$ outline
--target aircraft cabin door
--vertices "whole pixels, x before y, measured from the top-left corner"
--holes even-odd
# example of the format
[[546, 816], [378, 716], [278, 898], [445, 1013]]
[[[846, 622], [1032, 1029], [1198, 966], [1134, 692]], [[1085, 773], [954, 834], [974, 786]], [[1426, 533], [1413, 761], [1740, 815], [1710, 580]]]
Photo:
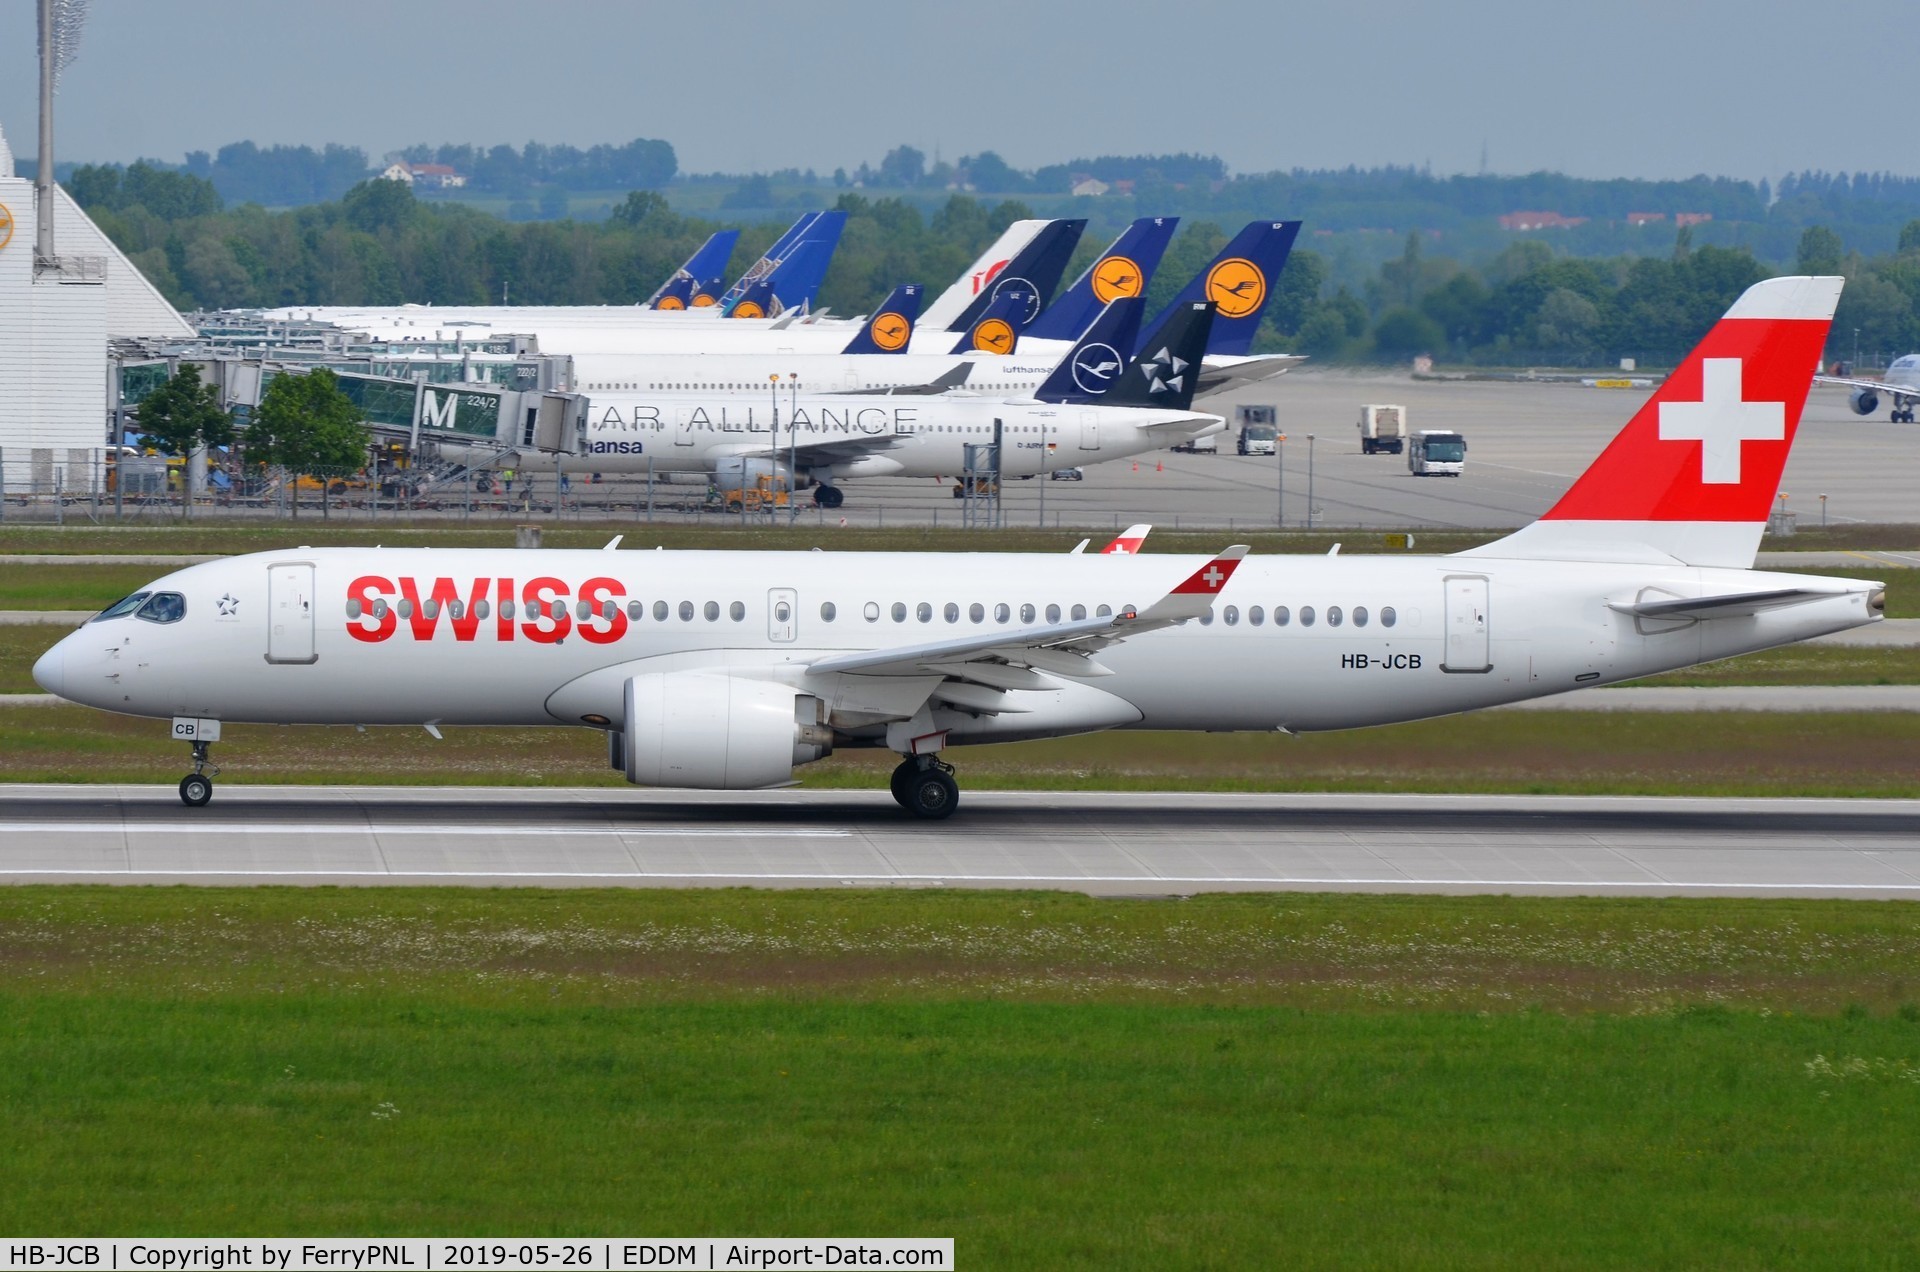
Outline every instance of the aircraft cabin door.
[[797, 625], [797, 594], [795, 590], [786, 588], [776, 588], [769, 591], [768, 600], [768, 632], [770, 640], [777, 643], [791, 643], [796, 639]]
[[267, 662], [279, 664], [311, 664], [316, 661], [314, 567], [310, 562], [269, 565]]
[[675, 409], [675, 417], [673, 441], [675, 445], [688, 446], [693, 444], [693, 423], [694, 407], [680, 407]]
[[1448, 673], [1484, 673], [1491, 669], [1488, 611], [1489, 580], [1484, 576], [1453, 575], [1445, 578], [1445, 652], [1441, 670]]
[[1080, 421], [1080, 450], [1085, 451], [1096, 451], [1100, 450], [1099, 417], [1095, 412], [1081, 412]]

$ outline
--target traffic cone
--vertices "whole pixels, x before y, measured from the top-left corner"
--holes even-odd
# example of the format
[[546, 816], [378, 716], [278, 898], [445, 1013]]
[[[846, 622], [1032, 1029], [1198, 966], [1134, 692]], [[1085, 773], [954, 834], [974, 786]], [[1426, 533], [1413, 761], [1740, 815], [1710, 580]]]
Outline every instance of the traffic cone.
[[1136, 459], [1132, 465], [1132, 471], [1136, 473], [1140, 470]]
[[1156, 461], [1156, 472], [1164, 472], [1164, 464], [1160, 461]]

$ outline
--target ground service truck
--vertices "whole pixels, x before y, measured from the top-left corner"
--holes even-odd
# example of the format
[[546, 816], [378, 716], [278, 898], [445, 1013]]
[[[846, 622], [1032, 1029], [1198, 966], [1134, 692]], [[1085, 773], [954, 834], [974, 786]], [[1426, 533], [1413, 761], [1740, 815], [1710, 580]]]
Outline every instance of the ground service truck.
[[1236, 410], [1236, 420], [1238, 427], [1236, 448], [1239, 455], [1272, 455], [1276, 453], [1278, 433], [1277, 420], [1277, 407], [1270, 405], [1239, 405]]
[[1371, 404], [1361, 406], [1358, 426], [1364, 454], [1401, 453], [1407, 433], [1407, 414], [1405, 406], [1389, 404]]

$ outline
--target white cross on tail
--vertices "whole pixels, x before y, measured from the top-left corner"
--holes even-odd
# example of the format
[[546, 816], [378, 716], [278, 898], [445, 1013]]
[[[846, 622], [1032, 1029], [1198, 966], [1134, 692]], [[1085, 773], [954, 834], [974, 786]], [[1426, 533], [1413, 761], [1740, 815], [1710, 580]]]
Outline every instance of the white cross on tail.
[[1702, 401], [1660, 403], [1658, 435], [1662, 441], [1702, 441], [1701, 476], [1702, 484], [1738, 484], [1741, 480], [1743, 442], [1750, 440], [1780, 441], [1785, 439], [1785, 404], [1781, 402], [1749, 402], [1742, 399], [1743, 363], [1738, 358], [1707, 358], [1702, 363]]
[[1217, 590], [1225, 577], [1217, 566], [1212, 566], [1201, 576], [1211, 589]]

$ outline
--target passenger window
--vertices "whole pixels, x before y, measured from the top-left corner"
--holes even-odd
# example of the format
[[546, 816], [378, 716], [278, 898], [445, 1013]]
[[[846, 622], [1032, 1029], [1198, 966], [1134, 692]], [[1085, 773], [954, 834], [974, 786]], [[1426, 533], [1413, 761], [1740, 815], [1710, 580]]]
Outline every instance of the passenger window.
[[717, 601], [710, 600], [704, 604], [703, 611], [705, 619], [710, 622], [717, 621], [720, 615], [720, 607]]
[[1381, 608], [1380, 619], [1383, 626], [1390, 628], [1396, 625], [1397, 615], [1395, 608], [1391, 606]]
[[[363, 609], [361, 600], [356, 597], [350, 597], [346, 604], [346, 614], [349, 619], [357, 619], [362, 615]], [[115, 616], [109, 613], [104, 613], [96, 618], [96, 620]], [[119, 608], [125, 602], [119, 602], [114, 608]]]
[[1369, 613], [1365, 606], [1356, 606], [1352, 612], [1353, 623], [1357, 627], [1364, 627], [1368, 625]]
[[620, 608], [615, 600], [609, 599], [603, 602], [601, 607], [600, 616], [611, 624], [617, 617]]
[[831, 622], [835, 620], [837, 612], [835, 604], [830, 602], [823, 602], [820, 609], [820, 614], [823, 621], [827, 622]]
[[949, 602], [944, 605], [943, 614], [946, 623], [955, 623], [959, 620], [960, 612], [957, 603]]
[[933, 613], [931, 604], [927, 602], [920, 602], [916, 608], [916, 617], [919, 622], [926, 623], [931, 621]]
[[158, 624], [169, 624], [179, 621], [185, 614], [185, 602], [182, 594], [162, 592], [152, 595], [140, 608], [137, 615], [140, 619]]
[[775, 605], [774, 614], [776, 621], [783, 623], [789, 622], [791, 618], [791, 608], [787, 602], [782, 601]]
[[631, 600], [628, 606], [628, 614], [631, 621], [639, 621], [643, 619], [645, 612], [644, 602], [637, 600]]
[[1326, 617], [1329, 627], [1340, 627], [1343, 622], [1343, 614], [1340, 606], [1330, 606], [1327, 611]]
[[430, 599], [422, 603], [423, 616], [430, 620], [437, 619], [439, 612], [439, 601]]
[[1223, 618], [1225, 623], [1230, 626], [1237, 625], [1239, 618], [1239, 612], [1236, 606], [1229, 605], [1223, 609]]
[[745, 617], [745, 607], [743, 602], [737, 600], [729, 604], [729, 616], [732, 621], [737, 622], [743, 621]]
[[1074, 604], [1071, 610], [1071, 618], [1076, 621], [1082, 620], [1087, 617], [1086, 607], [1082, 604]]
[[681, 621], [688, 622], [693, 620], [695, 613], [695, 608], [692, 602], [683, 600], [678, 607], [678, 614]]
[[996, 623], [1005, 624], [1010, 620], [1011, 614], [1010, 607], [1004, 603], [1000, 603], [995, 606], [994, 616]]
[[[582, 599], [577, 602], [576, 609], [576, 616], [578, 620], [583, 621], [591, 617], [592, 609], [588, 601]], [[433, 617], [430, 613], [428, 617]]]
[[977, 624], [983, 622], [985, 618], [985, 610], [983, 605], [977, 602], [970, 605], [968, 613], [971, 622]]
[[1020, 618], [1023, 623], [1031, 623], [1035, 621], [1036, 615], [1036, 610], [1034, 605], [1030, 603], [1023, 603], [1020, 608]]
[[669, 616], [669, 607], [667, 602], [661, 600], [655, 602], [652, 608], [653, 617], [655, 621], [666, 621]]
[[397, 602], [397, 612], [402, 619], [411, 619], [413, 612], [413, 603], [404, 597]]
[[482, 599], [474, 603], [473, 612], [476, 618], [483, 620], [489, 616], [491, 607], [487, 600]]
[[880, 616], [880, 608], [877, 602], [868, 601], [865, 605], [863, 611], [864, 618], [870, 623], [877, 622]]
[[1256, 605], [1249, 607], [1248, 620], [1250, 625], [1256, 627], [1263, 625], [1265, 617], [1263, 607]]
[[[515, 602], [509, 599], [501, 602], [499, 608], [499, 615], [504, 620], [514, 619], [516, 610]], [[382, 600], [376, 600], [374, 611], [376, 617], [384, 617], [387, 611], [386, 601]]]
[[1215, 618], [1215, 614], [1213, 609], [1210, 607], [1200, 616], [1199, 621], [1202, 626], [1211, 626]]
[[455, 600], [450, 603], [449, 610], [451, 618], [457, 621], [465, 618], [465, 606], [463, 601]]
[[1059, 623], [1061, 616], [1061, 610], [1059, 604], [1050, 604], [1045, 608], [1046, 619], [1048, 623]]
[[1110, 617], [1112, 612], [1111, 608], [1107, 605], [1103, 604], [1096, 607], [1095, 614], [1098, 617]]
[[904, 603], [898, 602], [894, 602], [891, 608], [891, 615], [893, 620], [897, 623], [902, 623], [906, 621], [907, 615], [907, 608]]
[[1305, 627], [1311, 627], [1315, 621], [1315, 609], [1311, 606], [1303, 606], [1299, 613], [1301, 625]]

